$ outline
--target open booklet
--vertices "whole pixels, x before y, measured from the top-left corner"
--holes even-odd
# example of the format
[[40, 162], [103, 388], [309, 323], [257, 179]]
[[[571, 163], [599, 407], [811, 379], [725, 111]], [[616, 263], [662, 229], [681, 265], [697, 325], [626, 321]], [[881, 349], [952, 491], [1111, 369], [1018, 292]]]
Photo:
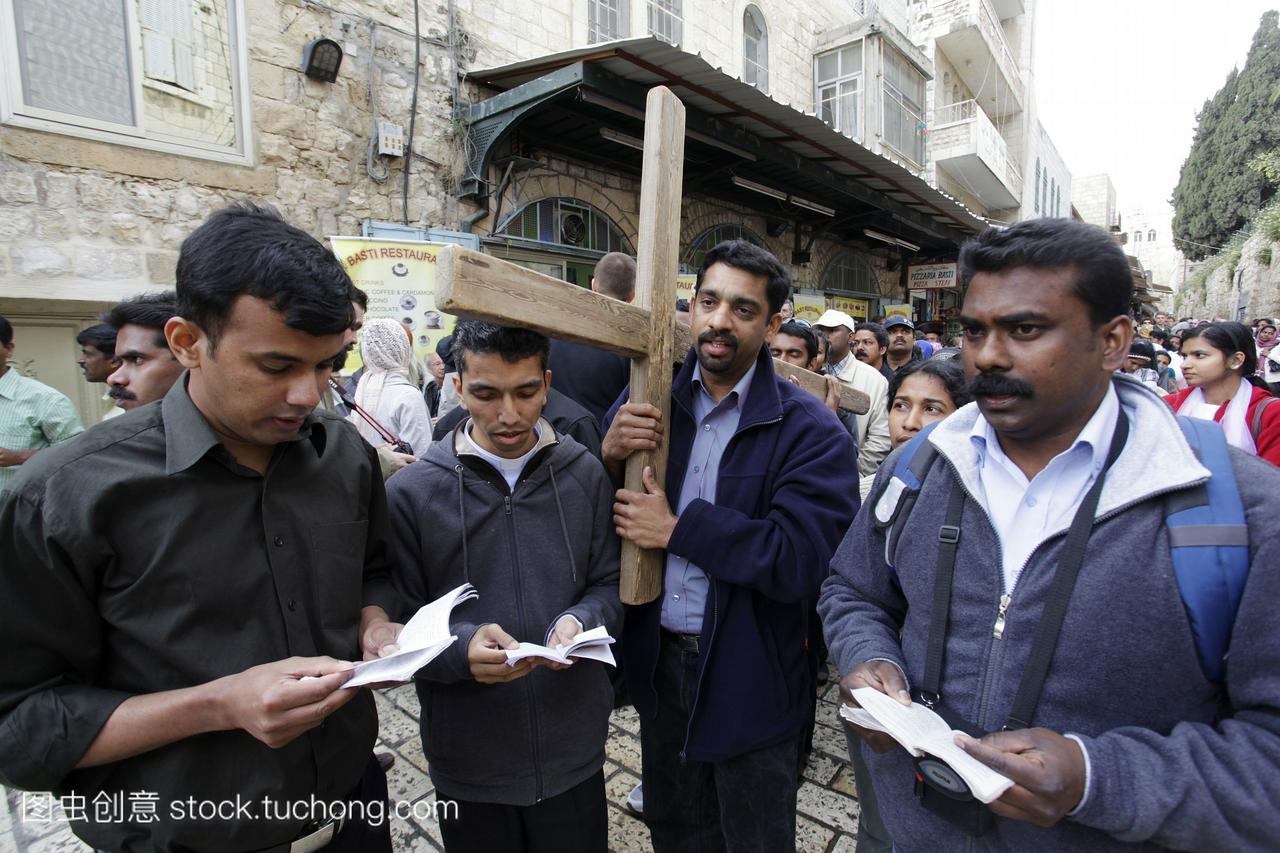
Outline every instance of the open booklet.
[[342, 686], [350, 687], [389, 682], [407, 682], [420, 669], [434, 659], [458, 639], [450, 631], [451, 613], [457, 605], [478, 598], [478, 593], [470, 583], [465, 583], [419, 609], [404, 627], [397, 640], [400, 651], [381, 658], [356, 664], [354, 676]]
[[518, 648], [506, 651], [508, 665], [513, 666], [520, 660], [531, 657], [538, 657], [564, 664], [572, 663], [571, 658], [597, 660], [612, 666], [617, 666], [609, 646], [616, 641], [609, 635], [604, 625], [582, 632], [575, 636], [570, 644], [558, 646], [554, 648], [530, 643], [520, 643]]
[[963, 733], [953, 731], [941, 716], [923, 704], [913, 703], [908, 707], [874, 688], [865, 687], [852, 690], [854, 699], [863, 707], [839, 706], [842, 719], [864, 728], [887, 733], [917, 757], [927, 753], [945, 762], [968, 784], [975, 798], [984, 803], [993, 802], [1014, 784], [1011, 780], [981, 763], [954, 743], [954, 735]]

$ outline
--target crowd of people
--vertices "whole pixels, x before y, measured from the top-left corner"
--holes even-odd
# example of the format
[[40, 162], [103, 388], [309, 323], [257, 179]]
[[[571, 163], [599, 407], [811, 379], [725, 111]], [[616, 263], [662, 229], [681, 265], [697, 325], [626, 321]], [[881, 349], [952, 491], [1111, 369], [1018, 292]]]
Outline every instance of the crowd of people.
[[[639, 713], [643, 782], [629, 797], [658, 851], [793, 851], [798, 785], [830, 656], [846, 706], [863, 687], [937, 711], [957, 732], [955, 745], [1012, 782], [989, 804], [876, 729], [845, 723], [860, 808], [858, 850], [1266, 850], [1280, 834], [1280, 642], [1276, 634], [1280, 429], [1275, 322], [1134, 321], [1129, 264], [1108, 233], [1076, 221], [1042, 219], [984, 232], [961, 248], [961, 335], [897, 315], [864, 322], [830, 309], [812, 322], [795, 317], [788, 267], [748, 241], [726, 241], [707, 252], [685, 315], [695, 344], [674, 371], [669, 413], [629, 397], [625, 359], [521, 329], [462, 319], [423, 364], [399, 321], [366, 317], [368, 302], [326, 247], [264, 208], [244, 203], [216, 212], [182, 244], [174, 290], [122, 300], [79, 336], [81, 370], [118, 413], [85, 430], [68, 398], [15, 370], [13, 327], [0, 317], [0, 632], [11, 657], [0, 675], [0, 782], [25, 789], [151, 805], [118, 821], [79, 815], [72, 829], [97, 850], [390, 850], [386, 763], [372, 753], [379, 720], [370, 688], [348, 688], [353, 662], [394, 654], [414, 612], [468, 583], [478, 592], [451, 612], [452, 645], [415, 674], [422, 736], [448, 851], [607, 850], [604, 752], [611, 709], [632, 702]], [[663, 552], [661, 592], [651, 603], [623, 606], [619, 597], [620, 543]], [[591, 660], [507, 659], [523, 643], [565, 645], [594, 628], [616, 638], [617, 671]], [[634, 296], [635, 261], [616, 252], [599, 262], [591, 289], [626, 302]], [[644, 470], [642, 490], [623, 487], [627, 459], [667, 444], [666, 471]], [[774, 372], [775, 359], [825, 375], [821, 397]], [[242, 808], [203, 818], [181, 804], [236, 801]], [[866, 394], [866, 412], [840, 408], [844, 386]]]

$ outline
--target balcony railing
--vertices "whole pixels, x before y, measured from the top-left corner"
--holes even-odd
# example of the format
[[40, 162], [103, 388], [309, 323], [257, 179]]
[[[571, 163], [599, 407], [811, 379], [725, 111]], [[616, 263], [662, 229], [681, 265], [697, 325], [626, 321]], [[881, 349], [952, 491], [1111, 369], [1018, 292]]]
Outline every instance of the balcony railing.
[[986, 104], [993, 96], [995, 112], [1002, 116], [1021, 111], [1025, 94], [1025, 86], [1016, 57], [1009, 43], [999, 17], [990, 0], [949, 0], [939, 5], [932, 15], [933, 32], [939, 46], [949, 58], [967, 87]]
[[852, 0], [852, 4], [855, 12], [863, 18], [869, 18], [875, 16], [879, 11], [879, 0]]
[[[1023, 181], [1021, 170], [1009, 156], [1008, 144], [993, 123], [975, 100], [968, 100], [935, 108], [930, 132], [941, 137], [940, 131], [950, 126], [970, 124], [972, 131], [964, 145], [977, 155], [1015, 196], [1020, 195]], [[944, 145], [933, 152], [934, 159], [943, 159], [948, 155]]]
[[1017, 75], [1019, 66], [1009, 47], [1002, 25], [989, 0], [973, 0], [978, 8], [978, 16], [979, 26], [984, 32], [999, 54], [1001, 62], [1013, 75]]

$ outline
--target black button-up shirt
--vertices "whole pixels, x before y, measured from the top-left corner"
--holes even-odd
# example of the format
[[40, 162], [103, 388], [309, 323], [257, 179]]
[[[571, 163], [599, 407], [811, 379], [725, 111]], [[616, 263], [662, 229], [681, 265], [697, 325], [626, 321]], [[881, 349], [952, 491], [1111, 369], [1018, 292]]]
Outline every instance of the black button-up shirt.
[[[375, 454], [353, 428], [327, 413], [311, 416], [296, 440], [277, 446], [264, 477], [236, 463], [191, 401], [183, 377], [163, 400], [112, 420], [32, 459], [0, 496], [0, 779], [13, 786], [95, 798], [104, 795], [124, 800], [125, 821], [72, 821], [77, 834], [98, 849], [258, 850], [289, 843], [303, 828], [302, 820], [263, 821], [263, 797], [279, 802], [342, 800], [357, 785], [378, 731], [374, 702], [366, 690], [313, 730], [280, 749], [271, 749], [242, 730], [204, 734], [119, 762], [82, 770], [73, 769], [114, 710], [128, 697], [193, 686], [294, 655], [360, 660], [358, 632], [361, 606], [376, 603], [394, 614], [398, 609], [389, 579], [385, 495]], [[188, 800], [222, 801], [254, 803], [254, 819], [191, 819]], [[130, 822], [132, 801], [154, 797], [155, 822]]]

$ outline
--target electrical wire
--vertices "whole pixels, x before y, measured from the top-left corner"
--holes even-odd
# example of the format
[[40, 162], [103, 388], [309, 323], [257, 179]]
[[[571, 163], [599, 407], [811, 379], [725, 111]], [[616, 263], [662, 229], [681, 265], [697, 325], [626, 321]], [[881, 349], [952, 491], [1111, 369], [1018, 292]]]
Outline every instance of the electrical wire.
[[375, 172], [374, 165], [375, 152], [378, 138], [380, 134], [379, 127], [377, 99], [377, 93], [374, 82], [377, 22], [369, 20], [370, 36], [368, 71], [368, 96], [371, 108], [371, 126], [366, 159], [366, 170], [368, 177], [378, 184], [384, 183], [389, 179], [390, 171], [390, 164], [384, 162], [381, 175]]
[[414, 18], [414, 61], [413, 86], [404, 160], [402, 194], [402, 217], [404, 226], [409, 224], [409, 207], [408, 198], [413, 150], [413, 142], [418, 99], [419, 82], [421, 65], [421, 49], [419, 0], [413, 0]]

